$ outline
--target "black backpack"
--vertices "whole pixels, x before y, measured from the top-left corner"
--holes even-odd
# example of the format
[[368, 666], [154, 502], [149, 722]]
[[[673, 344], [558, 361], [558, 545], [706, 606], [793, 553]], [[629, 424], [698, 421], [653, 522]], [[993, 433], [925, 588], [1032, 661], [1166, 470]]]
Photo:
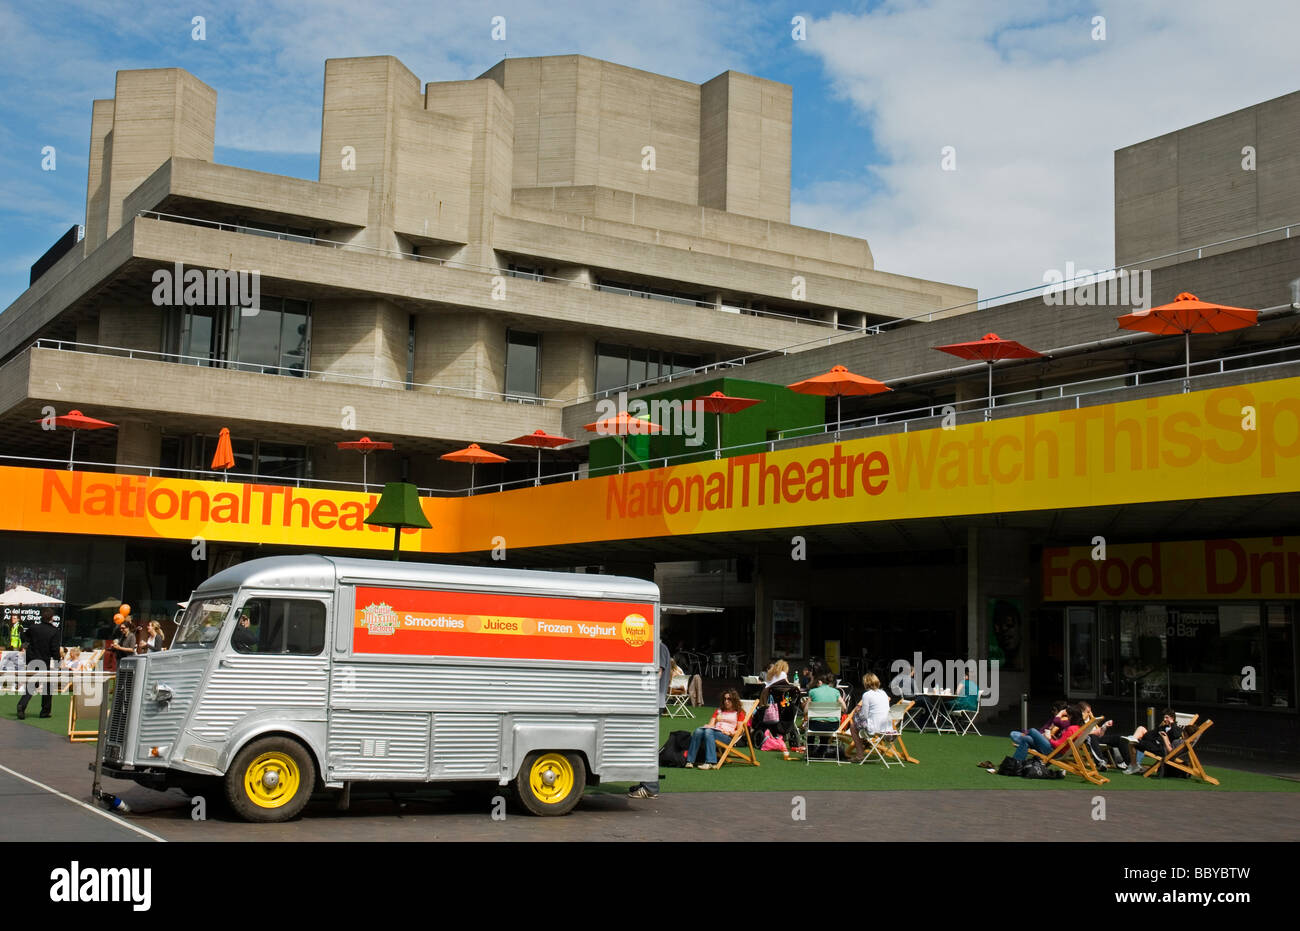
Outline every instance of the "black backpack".
[[659, 761], [661, 766], [680, 768], [684, 767], [692, 733], [685, 731], [673, 731], [669, 735], [665, 743], [659, 752]]

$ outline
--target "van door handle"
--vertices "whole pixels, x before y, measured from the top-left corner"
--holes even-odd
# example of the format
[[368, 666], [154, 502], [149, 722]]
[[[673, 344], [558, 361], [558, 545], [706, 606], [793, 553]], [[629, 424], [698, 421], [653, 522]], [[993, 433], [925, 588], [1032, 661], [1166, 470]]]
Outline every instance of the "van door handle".
[[218, 665], [221, 667], [226, 668], [230, 668], [232, 664], [231, 664], [229, 660], [225, 658], [220, 658]]

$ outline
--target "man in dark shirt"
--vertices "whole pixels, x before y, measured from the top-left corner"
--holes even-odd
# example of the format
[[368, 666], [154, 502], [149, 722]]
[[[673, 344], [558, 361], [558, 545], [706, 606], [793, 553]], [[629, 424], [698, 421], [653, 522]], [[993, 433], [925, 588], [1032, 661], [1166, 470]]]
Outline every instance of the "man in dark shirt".
[[61, 643], [61, 630], [52, 623], [51, 615], [44, 614], [28, 633], [26, 646], [27, 680], [26, 688], [17, 705], [17, 716], [20, 720], [25, 718], [25, 710], [37, 688], [41, 687], [42, 697], [40, 718], [50, 718], [52, 714], [52, 698], [53, 684], [51, 672], [55, 667], [59, 658]]

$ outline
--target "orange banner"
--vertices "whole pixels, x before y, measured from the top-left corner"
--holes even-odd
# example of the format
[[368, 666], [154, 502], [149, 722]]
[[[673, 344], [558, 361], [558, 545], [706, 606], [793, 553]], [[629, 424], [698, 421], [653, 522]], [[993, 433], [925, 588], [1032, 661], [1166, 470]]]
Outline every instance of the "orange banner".
[[653, 606], [640, 603], [493, 594], [368, 587], [356, 588], [353, 653], [434, 656], [474, 656], [519, 659], [553, 659], [600, 662], [655, 663]]
[[[403, 550], [450, 553], [776, 528], [1298, 492], [1300, 481], [1300, 377], [1208, 390], [781, 450], [464, 498], [427, 498], [420, 501], [433, 529], [403, 531]], [[288, 487], [0, 467], [0, 530], [269, 543], [299, 547], [380, 550], [391, 548], [392, 532], [362, 524], [379, 496]]]
[[1049, 548], [1043, 550], [1043, 597], [1045, 601], [1110, 601], [1237, 600], [1300, 598], [1300, 536], [1107, 545], [1103, 558], [1100, 549], [1087, 547]]

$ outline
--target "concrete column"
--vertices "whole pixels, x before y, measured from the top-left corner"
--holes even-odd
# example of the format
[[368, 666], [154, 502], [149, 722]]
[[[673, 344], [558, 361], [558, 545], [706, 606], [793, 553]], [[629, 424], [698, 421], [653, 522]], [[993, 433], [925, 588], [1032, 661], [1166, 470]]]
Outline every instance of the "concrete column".
[[504, 388], [506, 325], [484, 313], [428, 313], [417, 316], [415, 372], [417, 383], [460, 388], [475, 391], [502, 393]]
[[111, 168], [114, 99], [92, 101], [92, 122], [88, 168], [85, 239], [84, 247], [87, 254], [107, 238], [107, 212], [109, 180]]
[[[98, 343], [102, 345], [157, 352], [162, 350], [162, 319], [159, 309], [147, 303], [129, 306], [105, 306], [100, 308], [97, 331]], [[77, 333], [83, 332], [79, 325]]]
[[[108, 186], [105, 223], [107, 236], [111, 236], [123, 223], [122, 206], [128, 195], [163, 163], [174, 156], [213, 161], [217, 95], [215, 90], [181, 68], [121, 71], [117, 72], [112, 117], [111, 145], [101, 151], [109, 156], [109, 172], [106, 178], [100, 171], [99, 184]], [[96, 113], [101, 129], [108, 113], [106, 109]], [[93, 215], [98, 226], [97, 206]], [[93, 202], [96, 194], [88, 192]], [[93, 212], [88, 207], [88, 221]]]
[[985, 660], [989, 658], [990, 601], [999, 599], [1020, 604], [1020, 670], [999, 669], [999, 704], [1004, 707], [1013, 704], [1028, 684], [1028, 647], [1027, 628], [1032, 590], [1030, 575], [1034, 568], [1030, 560], [1029, 534], [1018, 529], [985, 527], [968, 529], [968, 588], [967, 659]]
[[585, 334], [559, 331], [543, 333], [541, 337], [541, 395], [547, 398], [571, 399], [590, 394], [595, 390], [595, 339]]
[[409, 312], [382, 300], [328, 300], [315, 302], [312, 311], [311, 369], [363, 379], [383, 380], [385, 387], [403, 388], [406, 379]]
[[159, 466], [161, 461], [161, 444], [162, 432], [161, 427], [147, 422], [120, 419], [117, 423], [117, 442], [115, 463], [134, 466]]

